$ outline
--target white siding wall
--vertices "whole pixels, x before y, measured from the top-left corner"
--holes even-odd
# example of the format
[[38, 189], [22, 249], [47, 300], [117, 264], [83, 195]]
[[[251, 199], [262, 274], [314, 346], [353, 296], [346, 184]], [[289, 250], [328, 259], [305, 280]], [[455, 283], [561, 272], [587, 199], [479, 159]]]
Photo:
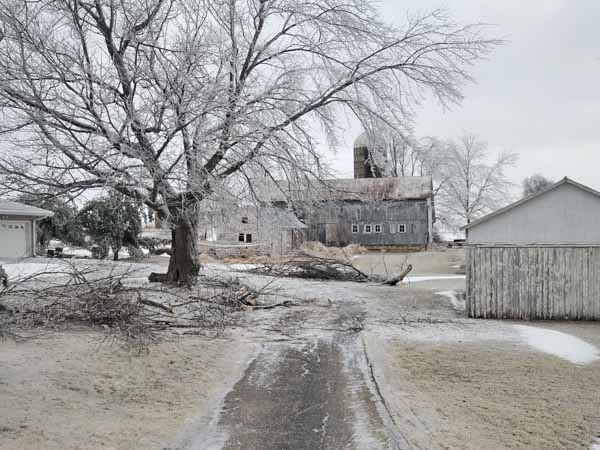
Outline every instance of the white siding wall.
[[576, 187], [570, 184], [566, 183], [542, 195], [478, 225], [468, 230], [467, 241], [473, 244], [481, 243], [540, 244], [600, 244], [600, 197]]

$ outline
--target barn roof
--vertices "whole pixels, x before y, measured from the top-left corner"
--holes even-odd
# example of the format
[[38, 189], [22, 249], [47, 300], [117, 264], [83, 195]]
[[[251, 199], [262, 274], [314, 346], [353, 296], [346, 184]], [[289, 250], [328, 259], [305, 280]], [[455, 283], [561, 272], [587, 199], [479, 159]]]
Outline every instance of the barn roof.
[[308, 227], [303, 223], [290, 211], [274, 207], [263, 207], [257, 209], [257, 214], [259, 222], [263, 222], [260, 224], [264, 226], [264, 222], [286, 229], [303, 229]]
[[466, 230], [488, 221], [509, 211], [517, 207], [541, 196], [565, 184], [568, 184], [599, 197], [600, 197], [600, 192], [572, 180], [565, 176], [563, 179], [544, 189], [536, 193], [521, 199], [507, 206], [497, 210], [489, 214], [462, 227], [461, 230]]
[[0, 199], [0, 215], [9, 215], [22, 216], [42, 218], [52, 216], [55, 214], [53, 212], [32, 206], [16, 202], [5, 200]]
[[429, 175], [421, 177], [397, 177], [375, 178], [345, 179], [332, 179], [309, 185], [296, 185], [289, 182], [280, 181], [270, 192], [272, 202], [284, 202], [288, 199], [299, 200], [313, 200], [370, 201], [403, 200], [412, 199], [427, 199], [433, 195], [432, 179]]

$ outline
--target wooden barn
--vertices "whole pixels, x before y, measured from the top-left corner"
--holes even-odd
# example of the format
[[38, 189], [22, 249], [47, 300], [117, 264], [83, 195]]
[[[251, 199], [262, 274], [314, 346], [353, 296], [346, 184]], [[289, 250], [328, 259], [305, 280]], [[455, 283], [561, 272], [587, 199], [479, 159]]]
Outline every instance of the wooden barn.
[[600, 320], [600, 193], [565, 177], [559, 182], [538, 193], [520, 200], [465, 226], [467, 245], [467, 290], [466, 295], [468, 316], [476, 318], [593, 320]]
[[280, 183], [278, 191], [270, 198], [273, 204], [282, 208], [293, 206], [298, 216], [308, 226], [305, 231], [306, 239], [310, 241], [319, 241], [328, 246], [344, 246], [350, 244], [358, 244], [372, 248], [423, 248], [432, 242], [434, 215], [432, 179], [426, 177], [395, 177], [342, 179], [326, 180], [315, 186], [294, 186], [289, 183]]

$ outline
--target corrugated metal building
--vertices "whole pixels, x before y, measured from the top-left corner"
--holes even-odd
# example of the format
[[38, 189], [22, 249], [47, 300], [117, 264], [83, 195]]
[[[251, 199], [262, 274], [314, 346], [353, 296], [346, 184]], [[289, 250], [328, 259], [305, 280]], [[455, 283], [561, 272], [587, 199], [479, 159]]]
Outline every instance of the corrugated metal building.
[[509, 205], [464, 227], [467, 234], [467, 309], [470, 317], [524, 319], [575, 319], [600, 320], [600, 214], [600, 193], [565, 177], [559, 182], [540, 192]]

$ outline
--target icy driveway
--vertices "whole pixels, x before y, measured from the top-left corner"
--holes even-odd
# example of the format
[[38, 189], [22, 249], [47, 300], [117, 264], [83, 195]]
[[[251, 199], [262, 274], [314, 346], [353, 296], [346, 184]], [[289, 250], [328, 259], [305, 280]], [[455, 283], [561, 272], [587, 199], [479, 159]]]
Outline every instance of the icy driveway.
[[[515, 448], [527, 448], [528, 436], [538, 438], [525, 417], [515, 416], [515, 410], [526, 416], [528, 398], [519, 389], [516, 398], [509, 398], [511, 381], [500, 389], [494, 385], [495, 395], [485, 403], [487, 384], [510, 380], [508, 373], [497, 379], [498, 368], [489, 365], [496, 357], [506, 362], [505, 368], [514, 367], [517, 386], [546, 406], [544, 383], [530, 373], [560, 374], [560, 380], [580, 380], [571, 371], [585, 370], [580, 382], [587, 385], [591, 370], [538, 351], [530, 345], [557, 334], [535, 325], [527, 336], [514, 322], [471, 320], [465, 318], [455, 295], [439, 291], [438, 278], [393, 287], [370, 284], [278, 279], [270, 287], [279, 290], [271, 300], [294, 299], [300, 306], [248, 313], [243, 328], [244, 340], [260, 343], [260, 348], [233, 387], [223, 391], [216, 408], [185, 428], [174, 447], [188, 450], [207, 449], [309, 449], [500, 448], [506, 443]], [[564, 432], [544, 412], [545, 406], [534, 420], [559, 434]], [[573, 350], [583, 350], [585, 342], [563, 332], [558, 336]], [[418, 393], [421, 370], [430, 378], [434, 394]], [[251, 285], [264, 286], [271, 278], [236, 273]], [[587, 393], [571, 386], [563, 397], [572, 396], [580, 406]], [[472, 401], [478, 414], [463, 424], [461, 418], [451, 415], [471, 410]], [[409, 353], [415, 357], [415, 372], [399, 363]], [[512, 405], [506, 412], [511, 422], [501, 423], [504, 403]], [[590, 442], [594, 435], [587, 430], [579, 439]], [[578, 417], [561, 418], [568, 428]], [[451, 276], [449, 280], [459, 286], [463, 279]], [[454, 388], [450, 404], [442, 402]], [[490, 423], [501, 433], [492, 433], [486, 426]], [[461, 397], [461, 392], [470, 392], [470, 397]], [[561, 372], [551, 370], [558, 363]], [[437, 363], [443, 357], [443, 367]]]

